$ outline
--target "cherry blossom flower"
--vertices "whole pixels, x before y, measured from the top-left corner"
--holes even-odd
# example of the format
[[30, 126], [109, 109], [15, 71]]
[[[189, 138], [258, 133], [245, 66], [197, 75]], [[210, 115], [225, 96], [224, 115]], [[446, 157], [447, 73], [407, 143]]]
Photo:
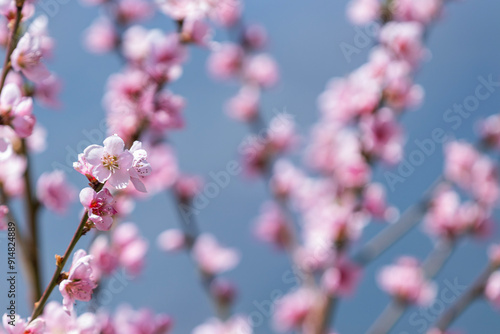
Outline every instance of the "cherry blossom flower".
[[9, 123], [20, 138], [25, 138], [31, 135], [36, 122], [36, 117], [32, 114], [33, 106], [32, 98], [28, 97], [24, 97], [21, 95], [21, 91], [17, 85], [13, 83], [8, 83], [3, 89], [0, 95], [0, 112], [4, 118], [9, 119]]
[[487, 282], [484, 293], [486, 297], [496, 308], [500, 309], [500, 271], [495, 271], [497, 272], [492, 273]]
[[322, 278], [322, 285], [329, 294], [335, 296], [348, 296], [352, 294], [361, 276], [361, 268], [347, 259], [341, 256], [336, 262], [334, 266], [326, 270]]
[[147, 154], [146, 150], [142, 149], [142, 142], [135, 141], [132, 146], [130, 150], [133, 156], [132, 168], [129, 169], [130, 178], [132, 183], [137, 190], [141, 192], [147, 192], [142, 179], [151, 174], [152, 170], [151, 166], [147, 160]]
[[63, 297], [63, 305], [64, 309], [68, 314], [72, 313], [75, 300], [86, 301], [90, 301], [93, 291], [97, 286], [93, 277], [91, 261], [94, 260], [92, 256], [87, 254], [84, 250], [79, 250], [74, 253], [72, 264], [68, 273], [68, 275], [59, 285], [59, 289]]
[[312, 311], [317, 303], [321, 301], [320, 296], [313, 290], [305, 288], [301, 288], [286, 295], [277, 301], [273, 321], [276, 329], [281, 332], [287, 332], [295, 329], [299, 329], [304, 323], [306, 319]]
[[92, 173], [99, 182], [103, 183], [107, 181], [107, 183], [118, 189], [124, 189], [128, 184], [130, 180], [130, 176], [129, 171], [132, 167], [134, 158], [133, 154], [124, 148], [124, 142], [117, 134], [104, 139], [104, 146], [94, 145], [87, 147], [84, 151], [85, 160], [90, 164], [94, 166]]
[[113, 196], [106, 187], [98, 192], [88, 186], [87, 188], [82, 189], [79, 196], [81, 204], [88, 210], [89, 221], [93, 223], [98, 230], [105, 231], [109, 230], [113, 222], [113, 215], [117, 213], [113, 206], [114, 202]]
[[193, 256], [195, 260], [204, 274], [211, 276], [233, 269], [239, 263], [240, 256], [236, 250], [229, 248], [225, 248], [219, 245], [215, 238], [209, 234], [201, 234], [196, 240], [193, 250]]
[[165, 334], [169, 333], [172, 327], [173, 323], [172, 319], [168, 316], [163, 314], [156, 315], [150, 309], [141, 309], [136, 311], [127, 306], [121, 306], [117, 310], [113, 319], [113, 323], [114, 333], [130, 333], [153, 334]]
[[261, 208], [261, 213], [256, 222], [255, 233], [260, 240], [271, 243], [280, 248], [285, 248], [290, 246], [292, 236], [288, 226], [287, 219], [285, 215], [280, 208], [272, 203], [267, 203]]
[[35, 82], [38, 82], [49, 77], [50, 73], [46, 67], [42, 62], [42, 58], [44, 53], [43, 48], [43, 42], [40, 36], [30, 34], [28, 31], [21, 38], [11, 56], [12, 66], [16, 71], [21, 72], [29, 79]]
[[233, 315], [229, 320], [224, 321], [214, 318], [209, 319], [208, 321], [203, 324], [198, 326], [193, 330], [192, 334], [252, 334], [253, 331], [248, 320], [244, 317], [240, 315]]
[[277, 65], [275, 61], [269, 55], [265, 54], [259, 54], [248, 59], [245, 64], [243, 70], [245, 79], [254, 84], [267, 88], [274, 86], [278, 82], [279, 78], [279, 73]]
[[389, 22], [380, 30], [380, 42], [392, 52], [394, 56], [401, 60], [408, 62], [411, 66], [417, 66], [420, 61], [425, 57], [427, 52], [422, 43], [422, 38], [424, 30], [422, 24], [415, 22]]
[[243, 87], [238, 93], [238, 94], [229, 100], [226, 105], [226, 110], [229, 116], [239, 121], [245, 122], [249, 122], [255, 119], [258, 114], [259, 103], [260, 95], [258, 90], [251, 87]]
[[56, 170], [50, 173], [45, 173], [40, 176], [37, 183], [37, 196], [39, 201], [48, 208], [58, 213], [64, 213], [67, 209], [70, 203], [73, 201], [76, 196], [76, 190], [72, 185], [67, 182], [65, 173], [59, 170]]
[[106, 17], [100, 17], [91, 24], [91, 25], [84, 33], [84, 43], [86, 47], [90, 52], [97, 53], [104, 53], [112, 51], [116, 47], [118, 42], [118, 38], [117, 33], [113, 24]]
[[354, 24], [358, 25], [362, 25], [367, 24], [379, 18], [381, 13], [381, 4], [379, 0], [351, 0], [348, 6], [347, 15], [350, 21]]
[[129, 274], [134, 275], [138, 275], [144, 266], [145, 256], [149, 247], [148, 242], [140, 236], [139, 231], [136, 225], [130, 222], [121, 223], [113, 232], [112, 237], [112, 246], [116, 251], [120, 265], [126, 269]]
[[[3, 326], [5, 329], [7, 334], [45, 334], [45, 321], [42, 319], [36, 319], [31, 322], [22, 319], [18, 314], [14, 315], [15, 319], [11, 319], [7, 314], [4, 314], [2, 318]], [[12, 320], [15, 325], [10, 325]]]
[[185, 234], [181, 231], [177, 229], [170, 229], [164, 231], [158, 236], [157, 241], [158, 247], [162, 250], [168, 252], [177, 251], [181, 250], [185, 248], [187, 242]]
[[244, 53], [240, 46], [233, 44], [222, 44], [215, 49], [208, 60], [208, 69], [210, 73], [214, 78], [221, 79], [228, 79], [234, 77], [238, 72], [240, 70], [243, 63]]
[[442, 8], [443, 0], [422, 0], [417, 3], [411, 0], [397, 0], [392, 3], [392, 5], [394, 16], [396, 20], [405, 21], [416, 21], [420, 22], [424, 24], [428, 24], [438, 16]]
[[90, 248], [89, 253], [93, 258], [92, 264], [93, 266], [93, 274], [96, 280], [100, 280], [103, 275], [111, 275], [115, 271], [119, 264], [118, 255], [111, 247], [106, 236], [100, 234], [93, 242]]
[[436, 285], [425, 278], [422, 270], [417, 260], [410, 257], [401, 257], [394, 265], [386, 266], [379, 272], [378, 279], [379, 286], [385, 291], [394, 297], [404, 302], [421, 305], [430, 305], [434, 299], [436, 292]]

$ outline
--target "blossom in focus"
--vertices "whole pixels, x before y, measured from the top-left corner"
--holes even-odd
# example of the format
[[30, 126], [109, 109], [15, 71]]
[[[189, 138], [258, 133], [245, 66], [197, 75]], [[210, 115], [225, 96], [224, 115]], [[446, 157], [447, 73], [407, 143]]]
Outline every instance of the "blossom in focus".
[[195, 260], [204, 274], [211, 276], [233, 269], [238, 263], [240, 259], [239, 253], [234, 249], [222, 247], [212, 235], [208, 234], [202, 234], [197, 238], [193, 248], [193, 256]]
[[64, 213], [67, 209], [69, 205], [74, 199], [76, 196], [76, 189], [67, 181], [65, 173], [59, 170], [56, 170], [52, 172], [42, 174], [38, 180], [37, 185], [37, 198], [46, 207], [58, 213]]
[[59, 289], [63, 297], [63, 306], [65, 311], [71, 315], [75, 301], [75, 300], [86, 301], [90, 301], [93, 291], [97, 286], [94, 280], [91, 263], [93, 257], [89, 255], [83, 250], [79, 250], [74, 253], [72, 264], [68, 273], [68, 275], [59, 285]]
[[429, 305], [433, 302], [437, 291], [436, 285], [425, 278], [424, 273], [419, 263], [415, 258], [407, 257], [401, 257], [395, 264], [383, 267], [377, 277], [379, 286], [390, 295], [400, 300], [405, 302], [424, 306]]
[[113, 215], [117, 213], [114, 207], [113, 208], [114, 201], [113, 197], [106, 187], [98, 192], [88, 186], [87, 188], [82, 189], [79, 196], [81, 204], [88, 210], [89, 221], [93, 223], [98, 230], [102, 231], [106, 231], [110, 229], [113, 222]]
[[104, 146], [95, 145], [91, 145], [84, 150], [84, 156], [86, 161], [90, 164], [94, 166], [92, 173], [99, 182], [103, 183], [107, 181], [107, 183], [118, 189], [123, 189], [128, 185], [130, 178], [129, 169], [132, 168], [134, 157], [132, 153], [125, 149], [124, 141], [118, 135], [113, 135], [104, 140]]

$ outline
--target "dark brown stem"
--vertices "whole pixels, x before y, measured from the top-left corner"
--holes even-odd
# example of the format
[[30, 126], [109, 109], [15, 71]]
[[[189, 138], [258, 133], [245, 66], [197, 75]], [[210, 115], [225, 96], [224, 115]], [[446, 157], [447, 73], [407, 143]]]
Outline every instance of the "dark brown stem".
[[24, 0], [16, 0], [16, 12], [12, 29], [9, 36], [9, 40], [7, 50], [5, 57], [1, 75], [0, 78], [0, 94], [3, 89], [7, 75], [11, 68], [10, 62], [10, 58], [12, 53], [17, 45], [18, 40], [17, 35], [18, 29], [19, 29], [22, 16], [22, 10], [24, 6]]
[[30, 170], [30, 157], [25, 139], [21, 139], [21, 152], [25, 157], [27, 162], [26, 169], [23, 176], [25, 188], [24, 192], [25, 196], [25, 208], [27, 220], [27, 233], [26, 237], [29, 242], [27, 243], [28, 249], [27, 249], [33, 276], [32, 295], [32, 299], [33, 303], [40, 299], [42, 291], [41, 283], [41, 270], [39, 258], [39, 248], [38, 221], [39, 203], [34, 196]]

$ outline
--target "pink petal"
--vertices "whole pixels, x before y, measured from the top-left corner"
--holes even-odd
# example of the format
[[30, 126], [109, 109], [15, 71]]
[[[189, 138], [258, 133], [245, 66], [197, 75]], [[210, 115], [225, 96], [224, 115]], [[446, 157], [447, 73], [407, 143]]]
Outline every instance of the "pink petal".
[[96, 193], [92, 188], [88, 187], [83, 189], [82, 189], [79, 195], [79, 198], [82, 205], [87, 209], [90, 207], [91, 203], [93, 200]]
[[89, 145], [84, 151], [84, 156], [87, 162], [93, 165], [97, 165], [101, 164], [101, 160], [104, 152], [104, 148], [102, 146], [96, 145]]
[[108, 181], [109, 184], [117, 189], [122, 189], [126, 188], [130, 180], [130, 176], [127, 170], [123, 169], [120, 168], [112, 174]]
[[125, 145], [123, 140], [117, 135], [113, 135], [106, 138], [103, 143], [104, 143], [105, 151], [110, 154], [114, 156], [118, 156], [124, 151], [124, 147]]
[[109, 179], [112, 175], [111, 171], [105, 167], [101, 164], [100, 164], [93, 169], [93, 174], [99, 182], [103, 183]]

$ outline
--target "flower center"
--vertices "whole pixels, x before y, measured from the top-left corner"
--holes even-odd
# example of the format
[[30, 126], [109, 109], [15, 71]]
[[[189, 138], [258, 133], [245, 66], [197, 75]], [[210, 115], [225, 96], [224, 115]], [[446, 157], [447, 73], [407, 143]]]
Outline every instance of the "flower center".
[[115, 172], [115, 170], [119, 169], [118, 158], [118, 157], [110, 155], [111, 154], [104, 154], [101, 160], [104, 167], [105, 167], [113, 173]]

